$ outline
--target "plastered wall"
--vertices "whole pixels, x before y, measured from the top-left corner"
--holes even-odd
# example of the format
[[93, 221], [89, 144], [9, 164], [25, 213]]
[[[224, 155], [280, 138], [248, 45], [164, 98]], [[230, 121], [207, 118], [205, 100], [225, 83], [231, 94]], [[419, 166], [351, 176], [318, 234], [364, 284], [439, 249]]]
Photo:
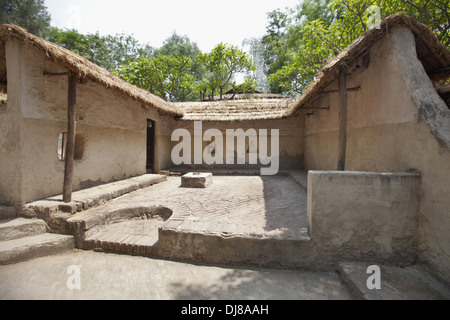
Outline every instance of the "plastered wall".
[[[414, 171], [421, 174], [421, 190], [417, 196], [419, 198], [418, 255], [419, 259], [427, 263], [446, 281], [450, 281], [450, 199], [449, 194], [450, 168], [450, 157], [448, 133], [450, 129], [450, 111], [435, 91], [415, 53], [415, 43], [413, 34], [406, 28], [394, 28], [385, 38], [369, 49], [370, 63], [368, 67], [349, 76], [347, 82], [348, 88], [360, 86], [360, 91], [348, 92], [348, 130], [346, 170], [355, 171], [396, 172]], [[305, 144], [305, 167], [310, 170], [337, 170], [339, 112], [338, 107], [339, 93], [330, 93], [319, 97], [313, 104], [317, 106], [330, 106], [330, 110], [319, 110], [306, 119]], [[327, 90], [338, 89], [337, 81], [328, 86]]]
[[420, 186], [420, 175], [411, 173], [389, 173], [326, 171], [308, 171], [308, 207], [309, 233], [315, 247], [323, 259], [332, 259], [339, 261], [350, 259], [361, 261], [373, 261], [379, 263], [415, 263], [416, 255], [419, 199], [418, 194]]
[[[303, 168], [303, 116], [298, 116], [287, 119], [277, 120], [261, 120], [239, 121], [201, 121], [202, 135], [209, 129], [219, 129], [223, 138], [223, 147], [222, 151], [223, 159], [223, 165], [214, 165], [214, 168], [227, 167], [225, 168], [254, 169], [258, 169], [263, 165], [259, 164], [255, 165], [249, 164], [249, 156], [247, 152], [246, 157], [246, 165], [237, 165], [237, 158], [235, 158], [235, 163], [228, 166], [226, 158], [227, 150], [226, 146], [227, 142], [227, 129], [235, 130], [242, 129], [245, 135], [249, 129], [254, 129], [256, 133], [256, 146], [259, 153], [259, 130], [266, 129], [268, 134], [267, 145], [267, 149], [270, 156], [272, 143], [271, 136], [271, 130], [275, 129], [279, 130], [279, 159], [280, 169], [299, 169]], [[192, 164], [194, 161], [194, 141], [195, 137], [194, 130], [195, 121], [177, 121], [172, 129], [181, 128], [188, 130], [190, 134], [192, 143], [191, 154]], [[203, 141], [201, 147], [202, 153], [214, 141]], [[246, 151], [249, 150], [249, 139], [247, 136], [245, 144]], [[171, 144], [171, 150], [180, 142], [174, 140]], [[234, 151], [238, 151], [237, 143], [237, 139], [234, 140]]]
[[[58, 159], [58, 138], [60, 133], [67, 130], [67, 76], [47, 76], [44, 72], [58, 73], [68, 70], [46, 59], [43, 53], [16, 40], [12, 39], [6, 42], [8, 78], [8, 107], [1, 111], [0, 127], [6, 132], [2, 136], [0, 158], [2, 163], [0, 188], [1, 192], [0, 203], [18, 205], [62, 192], [64, 169], [64, 162]], [[101, 85], [88, 79], [77, 85], [76, 122], [77, 132], [82, 133], [85, 139], [83, 157], [74, 162], [73, 190], [97, 184], [121, 179], [146, 173], [146, 144], [147, 134], [146, 127], [147, 119], [157, 121], [156, 148], [162, 145], [159, 141], [162, 126], [160, 115], [154, 110], [122, 94]], [[159, 160], [155, 169], [159, 169]]]

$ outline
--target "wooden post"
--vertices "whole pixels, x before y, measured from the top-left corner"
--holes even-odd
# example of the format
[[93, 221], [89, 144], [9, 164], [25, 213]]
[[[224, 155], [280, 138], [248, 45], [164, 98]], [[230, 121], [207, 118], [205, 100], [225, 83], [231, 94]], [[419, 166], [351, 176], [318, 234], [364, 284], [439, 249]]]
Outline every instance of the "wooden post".
[[338, 160], [337, 171], [345, 171], [346, 155], [347, 133], [347, 96], [346, 73], [344, 70], [340, 70], [339, 77], [339, 87], [340, 101], [339, 124], [339, 133], [338, 156]]
[[64, 186], [63, 189], [63, 201], [67, 203], [72, 201], [72, 191], [73, 169], [74, 156], [75, 142], [75, 133], [76, 129], [75, 127], [76, 101], [76, 97], [77, 77], [75, 73], [69, 72], [68, 81], [68, 112], [67, 114], [68, 118], [67, 141], [66, 145], [65, 162]]

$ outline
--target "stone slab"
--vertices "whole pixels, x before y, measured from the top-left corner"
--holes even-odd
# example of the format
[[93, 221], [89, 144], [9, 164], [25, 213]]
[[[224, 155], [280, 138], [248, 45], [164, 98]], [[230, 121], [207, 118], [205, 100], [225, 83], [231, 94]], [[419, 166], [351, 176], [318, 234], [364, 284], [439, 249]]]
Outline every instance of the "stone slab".
[[50, 215], [59, 211], [66, 212], [73, 214], [92, 207], [103, 204], [107, 201], [117, 198], [128, 193], [160, 183], [167, 180], [167, 175], [147, 174], [141, 176], [102, 185], [82, 190], [74, 191], [72, 197], [73, 201], [69, 203], [64, 203], [62, 200], [62, 195], [58, 195], [44, 199], [35, 201], [28, 203], [24, 206], [24, 211], [32, 212], [36, 215], [40, 215], [46, 218]]
[[7, 241], [0, 241], [0, 265], [6, 265], [50, 255], [54, 255], [71, 250], [75, 248], [75, 242], [73, 236], [60, 235], [56, 234], [45, 233], [38, 235]]
[[47, 231], [46, 223], [42, 220], [38, 219], [34, 219], [16, 218], [18, 219], [0, 221], [0, 241], [7, 241], [16, 239], [24, 237], [32, 236], [44, 233]]
[[184, 188], [206, 188], [212, 184], [213, 178], [212, 173], [191, 172], [181, 177], [181, 187]]

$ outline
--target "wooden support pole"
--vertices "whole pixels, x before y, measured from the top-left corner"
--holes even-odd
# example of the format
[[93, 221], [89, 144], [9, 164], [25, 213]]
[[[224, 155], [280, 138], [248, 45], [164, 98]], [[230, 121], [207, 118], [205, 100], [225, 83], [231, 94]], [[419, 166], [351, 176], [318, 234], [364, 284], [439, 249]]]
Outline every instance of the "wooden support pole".
[[65, 157], [65, 172], [64, 176], [63, 197], [63, 201], [67, 203], [72, 201], [72, 192], [73, 170], [74, 157], [75, 141], [75, 133], [76, 129], [75, 127], [76, 101], [76, 97], [77, 77], [74, 73], [69, 73], [68, 79], [68, 120], [67, 139]]
[[344, 70], [340, 70], [339, 77], [340, 110], [339, 115], [339, 133], [338, 156], [338, 160], [337, 171], [345, 171], [346, 154], [347, 134], [347, 96], [346, 73]]

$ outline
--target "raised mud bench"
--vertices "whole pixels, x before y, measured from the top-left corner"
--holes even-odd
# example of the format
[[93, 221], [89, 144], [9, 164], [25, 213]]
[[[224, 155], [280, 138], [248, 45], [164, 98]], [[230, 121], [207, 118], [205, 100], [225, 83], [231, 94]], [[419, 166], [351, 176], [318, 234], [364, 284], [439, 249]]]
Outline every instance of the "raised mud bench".
[[170, 209], [159, 206], [150, 206], [146, 207], [128, 207], [106, 212], [99, 210], [93, 210], [67, 220], [70, 231], [75, 235], [77, 247], [86, 250], [92, 250], [149, 256], [158, 255], [158, 236], [159, 228], [171, 217], [172, 213]]
[[158, 184], [167, 180], [167, 176], [154, 174], [147, 174], [141, 176], [104, 184], [89, 188], [76, 191], [73, 192], [73, 201], [69, 203], [64, 203], [62, 199], [62, 195], [58, 195], [44, 199], [31, 202], [24, 205], [22, 209], [22, 216], [30, 218], [37, 217], [45, 220], [53, 232], [58, 233], [67, 234], [66, 221], [75, 214], [92, 209], [105, 204], [111, 200], [119, 197], [134, 191]]
[[206, 188], [210, 185], [212, 184], [212, 173], [191, 172], [181, 177], [181, 187], [186, 188]]

